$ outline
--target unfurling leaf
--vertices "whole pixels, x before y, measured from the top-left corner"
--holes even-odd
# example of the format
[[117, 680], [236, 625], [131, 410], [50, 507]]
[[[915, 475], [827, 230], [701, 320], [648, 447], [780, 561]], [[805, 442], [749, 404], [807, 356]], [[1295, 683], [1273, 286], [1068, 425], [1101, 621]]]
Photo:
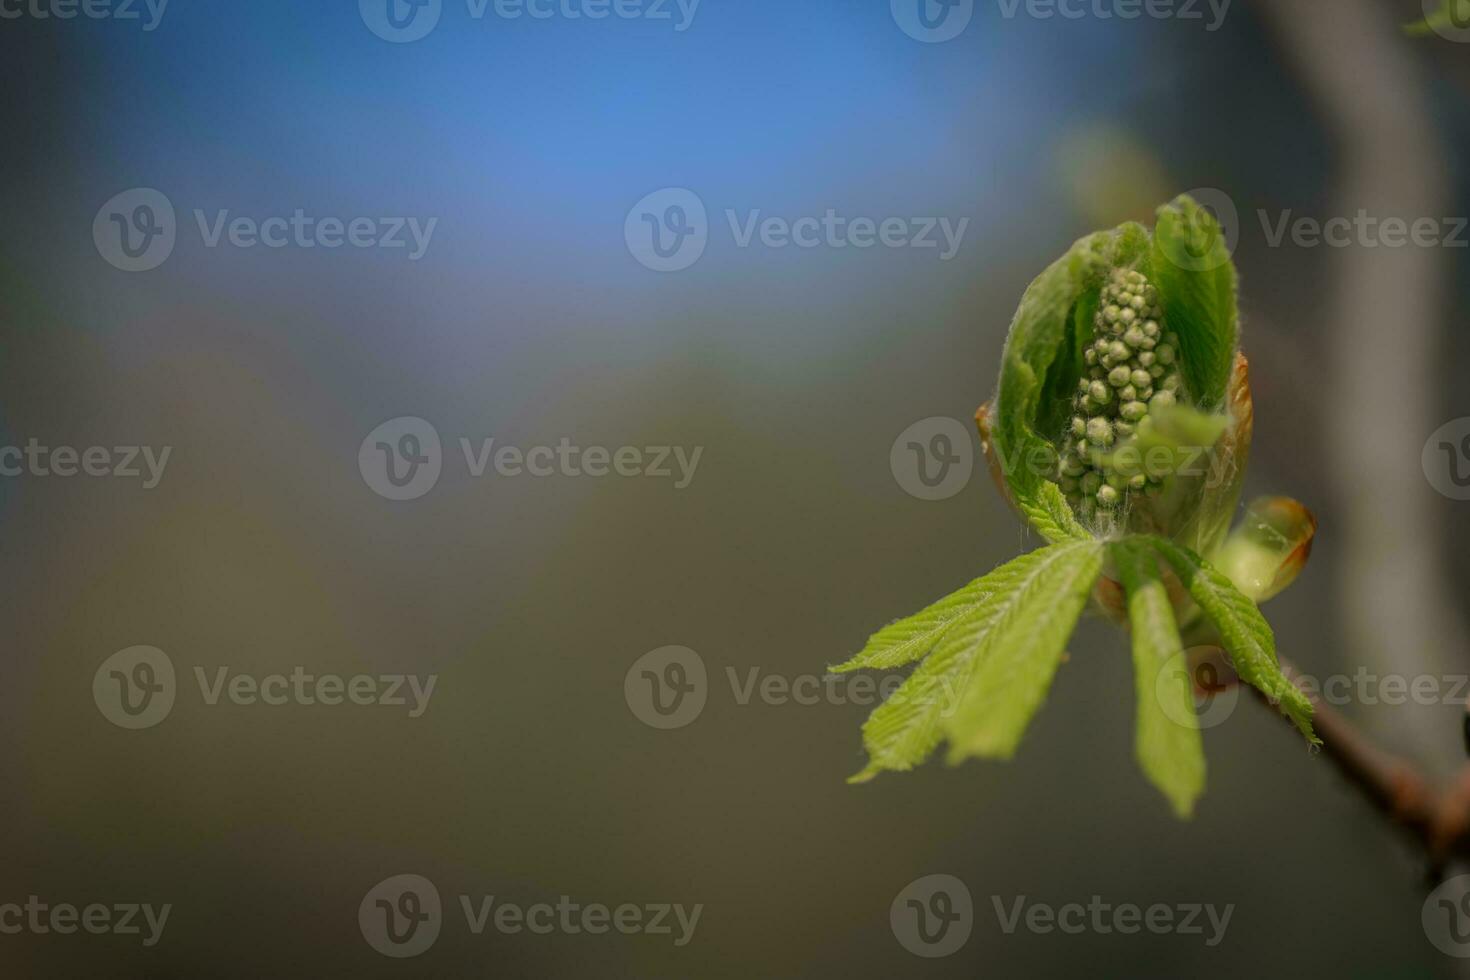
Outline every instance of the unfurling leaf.
[[980, 648], [984, 655], [976, 657], [953, 714], [944, 722], [945, 734], [950, 744], [949, 760], [952, 764], [970, 756], [1011, 758], [1028, 724], [1043, 701], [1077, 621], [1100, 574], [1105, 544], [1090, 539], [1054, 545], [1035, 554], [1046, 556], [1028, 580], [1013, 591], [1007, 614], [985, 629], [974, 629], [964, 622], [941, 644], [936, 656], [950, 646]]
[[1212, 412], [1222, 408], [1238, 340], [1237, 277], [1224, 231], [1213, 214], [1188, 196], [1182, 196], [1159, 210], [1154, 235], [1152, 270], [1164, 307], [1165, 322], [1180, 338], [1181, 360], [1187, 388], [1199, 408]]
[[923, 762], [941, 741], [945, 720], [954, 712], [977, 667], [986, 660], [1009, 625], [1037, 616], [1037, 596], [1050, 594], [1047, 583], [1069, 578], [1068, 568], [1083, 555], [1095, 555], [1099, 563], [1102, 544], [1089, 540], [1049, 546], [1012, 560], [971, 585], [980, 599], [965, 613], [943, 630], [936, 646], [897, 691], [874, 711], [863, 727], [863, 740], [871, 761], [852, 781], [864, 782], [884, 770], [906, 771]]
[[1157, 566], [1157, 557], [1144, 543], [1133, 537], [1115, 544], [1111, 550], [1126, 591], [1128, 618], [1131, 626], [1136, 698], [1136, 730], [1135, 751], [1138, 762], [1152, 783], [1165, 795], [1179, 818], [1188, 818], [1205, 785], [1205, 759], [1192, 695], [1190, 673], [1168, 594]]
[[1288, 717], [1311, 744], [1320, 744], [1312, 729], [1313, 708], [1309, 699], [1282, 673], [1276, 654], [1272, 630], [1253, 601], [1236, 588], [1227, 577], [1191, 551], [1163, 538], [1150, 537], [1149, 542], [1171, 565], [1193, 598], [1216, 628], [1239, 676], [1259, 690]]

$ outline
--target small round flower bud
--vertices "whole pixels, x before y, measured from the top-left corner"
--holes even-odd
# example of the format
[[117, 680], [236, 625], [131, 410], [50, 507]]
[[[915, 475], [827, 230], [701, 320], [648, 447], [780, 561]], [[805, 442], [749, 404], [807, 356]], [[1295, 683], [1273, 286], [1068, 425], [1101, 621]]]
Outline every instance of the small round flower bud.
[[1154, 389], [1151, 387], [1146, 387], [1137, 390], [1137, 400], [1146, 403], [1150, 401], [1154, 393]]
[[1170, 345], [1166, 343], [1156, 346], [1155, 353], [1160, 364], [1167, 365], [1173, 364], [1176, 356], [1175, 348]]
[[1124, 307], [1120, 309], [1119, 317], [1119, 321], [1125, 325], [1133, 323], [1137, 318], [1137, 312], [1130, 307]]
[[1171, 407], [1177, 402], [1174, 395], [1171, 391], [1164, 390], [1155, 394], [1150, 403], [1150, 408], [1154, 410]]
[[1150, 377], [1156, 380], [1162, 377], [1166, 372], [1164, 366], [1159, 364], [1155, 364], [1147, 368]]
[[1169, 375], [1162, 379], [1161, 386], [1163, 390], [1171, 392], [1177, 396], [1182, 385], [1181, 377], [1176, 373]]
[[1101, 446], [1110, 446], [1114, 440], [1114, 433], [1110, 423], [1106, 418], [1096, 417], [1087, 422], [1087, 438], [1089, 442]]
[[1116, 506], [1119, 500], [1120, 496], [1118, 492], [1114, 487], [1105, 485], [1099, 488], [1096, 495], [1099, 507], [1110, 508]]
[[[1154, 363], [1156, 359], [1156, 354], [1151, 351], [1145, 350], [1136, 355], [1136, 359], [1139, 365], [1146, 369], [1151, 367]], [[1091, 354], [1090, 349], [1087, 353]]]
[[1141, 369], [1132, 370], [1130, 381], [1135, 387], [1140, 388], [1151, 386], [1152, 378], [1148, 371]]
[[1116, 436], [1120, 439], [1126, 438], [1133, 435], [1135, 431], [1134, 424], [1124, 421], [1119, 421], [1114, 424], [1114, 429]]
[[1071, 422], [1071, 431], [1074, 436], [1079, 438], [1085, 435], [1086, 425], [1086, 419], [1081, 416], [1074, 416]]
[[1158, 338], [1160, 334], [1160, 327], [1156, 319], [1149, 319], [1142, 324], [1142, 330], [1145, 336], [1152, 338]]
[[1128, 360], [1132, 353], [1128, 347], [1121, 341], [1115, 341], [1110, 342], [1108, 349], [1108, 354], [1116, 364]]
[[1130, 401], [1122, 405], [1120, 409], [1120, 414], [1122, 418], [1129, 422], [1137, 422], [1144, 418], [1148, 413], [1148, 406], [1144, 403], [1140, 401]]
[[1123, 339], [1124, 343], [1135, 350], [1142, 348], [1147, 338], [1136, 325], [1128, 328], [1123, 335]]
[[1109, 384], [1115, 387], [1122, 387], [1130, 382], [1131, 372], [1129, 368], [1123, 364], [1112, 369], [1107, 378]]
[[1117, 393], [1120, 403], [1138, 400], [1136, 387], [1130, 383], [1120, 388]]
[[1102, 381], [1092, 381], [1090, 385], [1088, 397], [1099, 406], [1105, 406], [1111, 401], [1113, 396], [1111, 388]]
[[1098, 356], [1096, 349], [1092, 348], [1088, 348], [1084, 353], [1084, 360], [1087, 365], [1092, 366], [1097, 364]]

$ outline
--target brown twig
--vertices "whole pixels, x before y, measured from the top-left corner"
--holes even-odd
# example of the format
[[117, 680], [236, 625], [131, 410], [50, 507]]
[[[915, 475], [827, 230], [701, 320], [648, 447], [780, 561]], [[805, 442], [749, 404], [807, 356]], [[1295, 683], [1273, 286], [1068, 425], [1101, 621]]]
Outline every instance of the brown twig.
[[[1470, 859], [1470, 764], [1466, 765], [1446, 787], [1437, 790], [1416, 766], [1375, 746], [1339, 712], [1314, 693], [1297, 685], [1314, 705], [1313, 727], [1322, 741], [1321, 752], [1359, 792], [1423, 851], [1436, 877], [1452, 859]], [[1218, 650], [1216, 677], [1227, 678], [1216, 690], [1238, 683], [1223, 650]], [[1246, 684], [1260, 702], [1275, 711], [1277, 706], [1267, 695]], [[1283, 660], [1283, 671], [1292, 679], [1298, 672]]]

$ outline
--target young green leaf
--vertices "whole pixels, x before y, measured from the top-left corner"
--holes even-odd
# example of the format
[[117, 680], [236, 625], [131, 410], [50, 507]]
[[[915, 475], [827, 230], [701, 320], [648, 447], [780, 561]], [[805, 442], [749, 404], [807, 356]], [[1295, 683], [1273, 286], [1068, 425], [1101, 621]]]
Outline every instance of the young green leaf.
[[1111, 552], [1125, 588], [1132, 639], [1136, 697], [1136, 758], [1149, 779], [1166, 797], [1179, 817], [1188, 818], [1205, 785], [1205, 761], [1192, 694], [1189, 670], [1171, 604], [1152, 551], [1139, 538], [1127, 538], [1112, 545]]
[[1152, 267], [1168, 327], [1179, 336], [1184, 379], [1199, 408], [1215, 412], [1223, 403], [1238, 340], [1237, 277], [1224, 232], [1216, 218], [1186, 194], [1160, 209], [1154, 235]]
[[1092, 535], [1079, 523], [1061, 491], [1054, 483], [1046, 482], [1040, 485], [1036, 499], [1028, 503], [1024, 502], [1019, 505], [1032, 526], [1051, 543], [1089, 539]]
[[917, 613], [888, 625], [871, 636], [861, 651], [847, 662], [829, 668], [830, 672], [839, 673], [862, 669], [891, 669], [920, 659], [930, 652], [939, 639], [960, 619], [973, 610], [993, 590], [989, 584], [1001, 569], [997, 570], [938, 600]]
[[1313, 708], [1309, 699], [1283, 675], [1277, 659], [1273, 632], [1254, 602], [1238, 590], [1228, 578], [1195, 553], [1161, 537], [1149, 537], [1149, 544], [1169, 562], [1195, 601], [1218, 630], [1238, 675], [1264, 693], [1296, 726], [1311, 744], [1321, 744], [1312, 731]]
[[1072, 309], [1089, 282], [1100, 277], [1106, 266], [1105, 255], [1109, 234], [1098, 233], [1076, 242], [1066, 254], [1041, 273], [1026, 290], [1007, 335], [996, 399], [996, 423], [994, 438], [1002, 459], [1008, 461], [1004, 476], [1017, 504], [1033, 502], [1045, 477], [1022, 463], [1038, 451], [1047, 452], [1056, 433], [1037, 430], [1050, 424], [1042, 419], [1052, 413], [1054, 400], [1042, 397], [1047, 390], [1074, 385], [1081, 363], [1072, 363], [1077, 351], [1065, 349]]
[[972, 628], [970, 622], [960, 624], [942, 643], [935, 656], [954, 646], [980, 648], [985, 655], [976, 657], [958, 704], [943, 726], [951, 746], [949, 757], [951, 764], [970, 756], [1011, 758], [1026, 728], [1047, 693], [1067, 642], [1101, 572], [1105, 544], [1091, 538], [1053, 545], [1037, 553], [1047, 557], [1012, 594], [1006, 614], [982, 630]]
[[923, 762], [941, 741], [943, 721], [952, 713], [976, 666], [986, 658], [1004, 627], [1027, 608], [1034, 608], [1039, 587], [1064, 572], [1067, 561], [1084, 549], [1100, 552], [1101, 543], [1089, 541], [1051, 545], [1012, 560], [971, 585], [980, 598], [970, 610], [945, 628], [936, 647], [896, 692], [874, 711], [863, 727], [863, 740], [871, 761], [852, 781], [865, 782], [883, 770], [905, 771]]

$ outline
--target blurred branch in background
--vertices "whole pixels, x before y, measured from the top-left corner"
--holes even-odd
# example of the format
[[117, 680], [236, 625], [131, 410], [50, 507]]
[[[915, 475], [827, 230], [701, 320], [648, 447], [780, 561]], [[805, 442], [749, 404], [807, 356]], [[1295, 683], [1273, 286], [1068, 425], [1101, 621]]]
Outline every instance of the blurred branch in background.
[[[1321, 350], [1326, 352], [1328, 483], [1343, 521], [1334, 533], [1342, 550], [1340, 604], [1349, 661], [1383, 673], [1414, 671], [1441, 674], [1464, 665], [1459, 653], [1464, 627], [1446, 586], [1430, 492], [1416, 464], [1422, 442], [1435, 427], [1433, 384], [1445, 283], [1443, 257], [1433, 248], [1372, 249], [1361, 246], [1332, 250]], [[1259, 0], [1256, 7], [1278, 36], [1283, 58], [1300, 76], [1322, 114], [1339, 156], [1333, 215], [1441, 216], [1450, 213], [1444, 150], [1428, 109], [1429, 94], [1412, 50], [1391, 13], [1376, 0], [1339, 0], [1327, 11], [1313, 0]], [[1464, 762], [1457, 724], [1427, 709], [1410, 714], [1406, 729], [1384, 734], [1404, 743], [1432, 773], [1446, 777]]]

